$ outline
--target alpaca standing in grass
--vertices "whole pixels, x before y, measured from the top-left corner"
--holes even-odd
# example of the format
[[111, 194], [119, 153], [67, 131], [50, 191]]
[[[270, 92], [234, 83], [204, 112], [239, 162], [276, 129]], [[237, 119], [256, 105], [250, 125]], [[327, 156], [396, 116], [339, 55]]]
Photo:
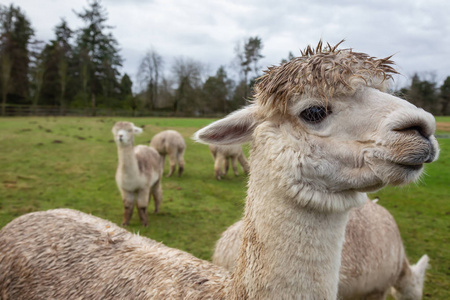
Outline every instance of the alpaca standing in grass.
[[[360, 299], [384, 299], [391, 287], [396, 287], [395, 299], [401, 299], [419, 300], [422, 298], [423, 284], [428, 263], [428, 256], [424, 255], [415, 266], [410, 266], [404, 249], [399, 230], [392, 215], [385, 209], [372, 201], [368, 200], [364, 206], [352, 209], [349, 215], [349, 220], [346, 227], [345, 241], [343, 246], [339, 279], [338, 298], [343, 300]], [[232, 272], [234, 268], [242, 241], [243, 221], [238, 221], [227, 229], [216, 244], [215, 251], [212, 258], [212, 262], [227, 269]]]
[[170, 164], [170, 170], [167, 176], [168, 177], [172, 176], [176, 168], [177, 163], [178, 165], [178, 176], [181, 176], [184, 170], [184, 155], [186, 147], [185, 141], [181, 134], [174, 130], [167, 130], [159, 133], [154, 136], [150, 143], [150, 146], [155, 148], [159, 153], [161, 157], [161, 162], [164, 169], [165, 159], [166, 155], [168, 155]]
[[418, 179], [425, 163], [433, 162], [438, 157], [438, 145], [434, 137], [435, 123], [433, 116], [405, 101], [385, 93], [386, 81], [395, 72], [389, 59], [377, 59], [349, 50], [337, 50], [337, 46], [325, 49], [320, 42], [315, 51], [309, 46], [302, 56], [280, 66], [270, 68], [256, 85], [255, 103], [236, 112], [198, 131], [194, 138], [206, 144], [235, 144], [251, 142], [250, 169], [242, 243], [234, 272], [230, 273], [218, 266], [195, 258], [184, 252], [166, 247], [148, 239], [131, 234], [106, 221], [75, 211], [60, 210], [32, 213], [18, 218], [0, 230], [0, 295], [5, 298], [44, 299], [66, 299], [70, 298], [99, 299], [121, 298], [146, 299], [336, 299], [341, 253], [349, 211], [367, 202], [366, 192], [379, 189], [389, 184], [397, 185], [410, 183]]
[[229, 167], [229, 160], [231, 160], [232, 167], [234, 172], [235, 176], [239, 175], [237, 167], [237, 160], [240, 163], [245, 173], [248, 174], [249, 172], [249, 165], [247, 160], [242, 150], [241, 145], [216, 145], [210, 144], [209, 148], [215, 162], [214, 168], [215, 176], [217, 180], [221, 180], [221, 178], [227, 174]]
[[114, 137], [118, 150], [118, 165], [115, 178], [122, 197], [124, 208], [124, 213], [122, 225], [128, 225], [132, 215], [135, 203], [137, 207], [140, 219], [143, 226], [148, 226], [148, 213], [147, 211], [150, 195], [153, 195], [155, 206], [155, 213], [158, 213], [162, 200], [162, 189], [161, 178], [163, 172], [160, 161], [160, 156], [154, 148], [142, 145], [134, 146], [134, 134], [138, 134], [142, 133], [142, 129], [129, 122], [117, 122], [112, 129]]

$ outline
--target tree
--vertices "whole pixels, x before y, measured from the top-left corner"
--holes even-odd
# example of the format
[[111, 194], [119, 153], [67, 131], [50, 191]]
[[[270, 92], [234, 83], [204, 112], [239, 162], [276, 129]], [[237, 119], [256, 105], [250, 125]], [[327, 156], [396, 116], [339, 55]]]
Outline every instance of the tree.
[[[67, 89], [69, 85], [69, 81], [73, 76], [68, 75], [75, 72], [73, 65], [73, 50], [69, 40], [72, 38], [73, 32], [68, 26], [66, 21], [63, 18], [60, 23], [54, 28], [55, 38], [46, 45], [42, 53], [42, 58], [45, 70], [44, 75], [42, 89], [42, 102], [51, 105], [60, 105], [60, 113], [64, 114], [69, 101]], [[73, 87], [73, 90], [80, 87]]]
[[1, 56], [1, 81], [2, 103], [2, 115], [3, 117], [6, 113], [5, 108], [6, 110], [6, 100], [9, 89], [10, 84], [11, 70], [12, 65], [10, 57], [8, 53], [3, 53]]
[[160, 83], [160, 76], [164, 63], [162, 56], [153, 49], [147, 51], [139, 66], [138, 75], [138, 79], [145, 92], [146, 98], [147, 107], [153, 111], [158, 102], [158, 87]]
[[406, 94], [408, 100], [417, 106], [422, 108], [430, 112], [435, 114], [439, 112], [438, 103], [438, 97], [436, 87], [436, 83], [433, 79], [429, 80], [422, 80], [416, 72], [412, 78], [411, 85]]
[[183, 57], [175, 58], [175, 61], [172, 67], [172, 72], [174, 76], [177, 87], [175, 94], [175, 99], [173, 108], [175, 113], [184, 112], [194, 113], [198, 108], [198, 103], [200, 93], [201, 95], [202, 75], [204, 67], [200, 62], [190, 59], [186, 59]]
[[72, 38], [73, 32], [68, 26], [67, 22], [63, 19], [60, 24], [56, 26], [55, 30], [56, 38], [56, 49], [58, 60], [57, 66], [58, 70], [60, 89], [59, 102], [63, 113], [67, 105], [66, 96], [66, 90], [68, 82], [68, 74], [69, 62], [72, 57], [72, 47], [70, 44], [70, 39]]
[[258, 65], [259, 60], [264, 57], [261, 53], [263, 46], [261, 38], [257, 37], [251, 37], [247, 40], [244, 41], [244, 47], [242, 48], [238, 42], [235, 48], [236, 58], [238, 62], [240, 69], [241, 74], [243, 74], [243, 79], [245, 86], [243, 98], [247, 99], [249, 95], [249, 89], [248, 87], [250, 79], [249, 76], [250, 72], [253, 71], [254, 77], [258, 77], [258, 73], [260, 68]]
[[96, 113], [96, 96], [101, 95], [105, 100], [110, 96], [115, 94], [116, 89], [119, 85], [117, 78], [119, 75], [118, 67], [122, 65], [122, 59], [119, 54], [118, 43], [111, 33], [104, 32], [112, 27], [105, 24], [107, 20], [107, 14], [101, 5], [99, 0], [95, 0], [89, 3], [89, 8], [80, 13], [74, 12], [84, 21], [86, 25], [78, 31], [75, 50], [77, 57], [79, 57], [80, 73], [79, 73], [83, 88], [86, 94], [90, 96], [94, 116]]
[[448, 76], [443, 83], [440, 88], [440, 94], [441, 108], [441, 112], [440, 110], [441, 115], [447, 115], [449, 114], [450, 94], [450, 76]]
[[30, 41], [34, 34], [34, 32], [28, 19], [20, 8], [11, 4], [9, 7], [0, 5], [0, 56], [2, 56], [0, 63], [5, 63], [6, 65], [1, 67], [2, 73], [2, 79], [7, 80], [1, 85], [8, 89], [5, 93], [7, 100], [13, 103], [24, 103], [27, 101], [29, 89], [29, 52], [28, 48]]
[[225, 114], [230, 111], [230, 101], [233, 84], [233, 81], [227, 77], [227, 74], [224, 67], [220, 66], [215, 75], [208, 78], [203, 86], [203, 91], [206, 105], [204, 106], [211, 112], [221, 112]]
[[290, 51], [289, 51], [287, 59], [284, 59], [284, 58], [281, 60], [281, 64], [283, 64], [290, 61], [295, 58], [294, 54]]
[[121, 103], [120, 107], [123, 108], [131, 108], [133, 112], [134, 116], [138, 107], [138, 98], [133, 95], [132, 89], [133, 83], [128, 75], [128, 74], [125, 73], [122, 77], [120, 83], [120, 97]]
[[32, 48], [30, 52], [30, 58], [31, 56], [30, 63], [31, 67], [30, 68], [30, 78], [32, 79], [31, 84], [32, 104], [35, 110], [36, 110], [39, 100], [44, 80], [45, 66], [43, 55], [43, 51], [42, 42], [34, 41], [32, 44]]

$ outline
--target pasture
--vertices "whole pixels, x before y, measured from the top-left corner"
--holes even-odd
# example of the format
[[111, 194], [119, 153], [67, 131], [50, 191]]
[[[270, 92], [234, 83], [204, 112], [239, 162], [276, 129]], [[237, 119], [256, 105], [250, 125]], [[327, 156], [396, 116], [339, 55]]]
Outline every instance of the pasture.
[[[25, 118], [0, 118], [0, 228], [19, 215], [34, 211], [65, 207], [80, 210], [120, 224], [122, 220], [123, 206], [114, 178], [117, 162], [117, 148], [113, 140], [111, 129], [115, 122], [124, 118], [23, 117]], [[163, 130], [172, 129], [179, 131], [184, 137], [187, 143], [185, 172], [182, 177], [163, 178], [163, 201], [160, 214], [149, 213], [149, 227], [142, 227], [135, 210], [128, 230], [164, 243], [169, 246], [184, 250], [204, 259], [210, 259], [215, 242], [226, 228], [241, 218], [245, 199], [246, 179], [239, 165], [240, 176], [235, 177], [231, 170], [222, 182], [214, 179], [213, 160], [207, 146], [193, 142], [190, 138], [195, 131], [210, 123], [213, 119], [144, 118], [127, 118], [138, 126], [144, 126], [144, 133], [135, 137], [135, 144], [148, 144], [153, 135]], [[438, 122], [438, 134], [441, 153], [438, 161], [426, 167], [426, 171], [420, 182], [406, 187], [390, 187], [369, 196], [380, 198], [379, 204], [387, 208], [394, 216], [400, 228], [408, 256], [413, 265], [424, 253], [429, 254], [431, 267], [427, 273], [423, 299], [450, 299], [450, 200], [449, 190], [450, 168], [450, 117], [439, 117]], [[153, 211], [153, 201], [149, 205], [149, 211]], [[164, 172], [168, 171], [168, 161]]]

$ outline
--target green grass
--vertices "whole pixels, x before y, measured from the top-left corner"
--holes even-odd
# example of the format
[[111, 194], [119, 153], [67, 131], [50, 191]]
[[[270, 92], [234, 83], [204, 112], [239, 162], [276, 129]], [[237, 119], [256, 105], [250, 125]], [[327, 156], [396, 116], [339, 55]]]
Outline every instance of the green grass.
[[[111, 127], [121, 118], [114, 118], [28, 117], [30, 118], [0, 118], [0, 228], [16, 217], [32, 211], [63, 207], [74, 208], [112, 221], [120, 225], [123, 209], [121, 200], [114, 178], [117, 161], [117, 150], [112, 138]], [[242, 217], [246, 188], [246, 179], [243, 175], [236, 177], [230, 172], [226, 178], [220, 182], [214, 179], [213, 162], [207, 146], [193, 142], [190, 138], [195, 131], [209, 123], [213, 119], [149, 118], [128, 118], [138, 126], [145, 125], [144, 133], [136, 138], [136, 144], [147, 144], [152, 136], [163, 129], [176, 129], [185, 137], [187, 144], [185, 172], [182, 177], [163, 178], [164, 200], [159, 214], [150, 214], [148, 228], [141, 227], [136, 211], [128, 229], [173, 247], [187, 251], [202, 259], [210, 259], [215, 242], [227, 227]], [[425, 252], [431, 259], [423, 299], [450, 299], [450, 253], [449, 242], [450, 222], [449, 182], [450, 174], [450, 139], [443, 138], [439, 140], [441, 150], [440, 160], [426, 167], [426, 173], [420, 182], [403, 188], [387, 188], [370, 196], [379, 196], [381, 205], [385, 206], [394, 215], [401, 231], [410, 261], [414, 264]], [[437, 122], [450, 122], [450, 118], [438, 117]]]

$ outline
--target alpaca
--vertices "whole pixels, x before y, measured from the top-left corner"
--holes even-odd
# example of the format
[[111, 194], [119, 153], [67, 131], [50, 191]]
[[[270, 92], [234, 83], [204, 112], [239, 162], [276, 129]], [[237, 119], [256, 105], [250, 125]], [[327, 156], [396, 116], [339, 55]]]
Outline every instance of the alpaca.
[[[399, 230], [392, 215], [381, 206], [376, 204], [377, 200], [372, 201], [368, 200], [364, 206], [355, 208], [350, 211], [349, 218], [346, 228], [345, 239], [342, 252], [338, 291], [338, 299], [350, 300], [355, 299], [384, 299], [387, 293], [393, 286], [397, 287], [395, 295], [396, 299], [403, 299], [420, 300], [422, 296], [423, 284], [425, 273], [428, 263], [428, 256], [424, 255], [415, 266], [410, 266], [405, 253]], [[243, 221], [241, 220], [230, 226], [222, 235], [216, 245], [212, 259], [213, 263], [232, 271], [236, 262], [242, 239]], [[407, 294], [410, 297], [402, 297]]]
[[184, 170], [184, 154], [186, 147], [184, 139], [181, 134], [174, 130], [165, 130], [155, 135], [151, 141], [150, 146], [155, 148], [159, 153], [161, 157], [161, 162], [164, 169], [165, 159], [166, 155], [169, 155], [170, 170], [167, 176], [168, 177], [172, 176], [176, 168], [178, 162], [178, 176], [181, 176]]
[[[232, 166], [235, 176], [238, 176], [237, 161], [240, 163], [245, 173], [248, 174], [249, 172], [249, 166], [242, 149], [241, 145], [216, 145], [210, 144], [209, 147], [211, 153], [215, 161], [214, 169], [217, 180], [221, 180], [221, 178], [227, 174], [229, 167], [229, 160], [231, 160]], [[224, 167], [224, 171], [222, 171], [222, 167]]]
[[124, 212], [122, 225], [127, 226], [132, 216], [135, 200], [141, 222], [143, 226], [148, 226], [148, 215], [147, 210], [150, 194], [153, 195], [155, 206], [155, 213], [158, 213], [162, 200], [162, 188], [161, 179], [163, 171], [160, 162], [160, 156], [154, 148], [142, 145], [138, 145], [134, 147], [134, 134], [138, 134], [142, 133], [142, 129], [129, 122], [118, 122], [113, 126], [112, 130], [118, 150], [118, 165], [115, 178], [122, 197], [124, 208]]
[[347, 219], [351, 208], [362, 205], [367, 199], [366, 192], [379, 189], [389, 184], [396, 185], [406, 184], [418, 180], [424, 165], [438, 158], [438, 145], [434, 136], [435, 124], [433, 116], [405, 101], [384, 92], [385, 83], [395, 71], [389, 59], [377, 59], [349, 50], [337, 50], [337, 45], [323, 50], [321, 41], [315, 51], [308, 46], [302, 56], [280, 66], [271, 68], [258, 80], [254, 103], [198, 131], [194, 139], [205, 144], [235, 144], [251, 142], [249, 182], [244, 217], [243, 240], [234, 272], [229, 273], [224, 269], [144, 238], [124, 232], [108, 223], [81, 213], [54, 211], [34, 213], [20, 217], [6, 225], [0, 232], [0, 293], [5, 299], [38, 295], [42, 298], [88, 298], [93, 299], [118, 298], [125, 285], [129, 298], [144, 299], [335, 299], [337, 295], [339, 266]]

